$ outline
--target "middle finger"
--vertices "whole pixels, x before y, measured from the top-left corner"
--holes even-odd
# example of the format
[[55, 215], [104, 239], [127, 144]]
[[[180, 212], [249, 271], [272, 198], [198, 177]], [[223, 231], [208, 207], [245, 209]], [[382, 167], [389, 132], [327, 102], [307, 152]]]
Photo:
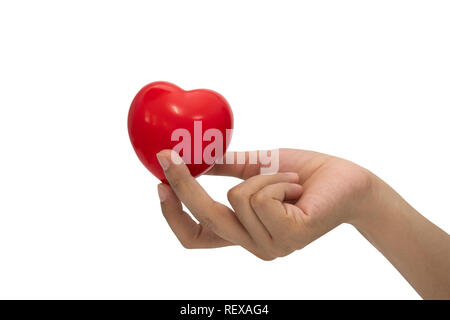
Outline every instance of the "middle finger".
[[228, 191], [228, 200], [235, 211], [236, 215], [240, 222], [251, 236], [251, 238], [257, 242], [265, 243], [271, 239], [270, 234], [253, 210], [250, 203], [251, 196], [266, 186], [282, 182], [297, 183], [299, 178], [297, 174], [292, 172], [286, 172], [269, 175], [259, 175], [251, 177]]

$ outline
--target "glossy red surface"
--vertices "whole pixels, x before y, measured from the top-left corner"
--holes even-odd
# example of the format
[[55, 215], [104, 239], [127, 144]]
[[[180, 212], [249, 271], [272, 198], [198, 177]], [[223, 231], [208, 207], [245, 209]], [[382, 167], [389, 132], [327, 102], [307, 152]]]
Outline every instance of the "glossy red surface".
[[[201, 136], [207, 129], [219, 129], [225, 139], [227, 129], [233, 129], [233, 117], [231, 109], [224, 97], [213, 91], [205, 89], [186, 91], [168, 82], [154, 82], [147, 85], [138, 92], [131, 104], [128, 117], [128, 129], [131, 142], [138, 157], [147, 169], [161, 181], [166, 182], [164, 173], [157, 160], [156, 154], [163, 149], [172, 149], [181, 141], [172, 141], [171, 137], [174, 130], [182, 128], [187, 129], [191, 135], [191, 147], [194, 151], [194, 141], [203, 138], [198, 136], [198, 125], [195, 137], [194, 130], [194, 121], [201, 121], [202, 129]], [[193, 176], [199, 176], [210, 168], [212, 164], [206, 163], [202, 156], [201, 163], [195, 164], [193, 160], [187, 166]], [[225, 153], [230, 141], [223, 141], [223, 153]], [[202, 151], [210, 142], [202, 140]]]

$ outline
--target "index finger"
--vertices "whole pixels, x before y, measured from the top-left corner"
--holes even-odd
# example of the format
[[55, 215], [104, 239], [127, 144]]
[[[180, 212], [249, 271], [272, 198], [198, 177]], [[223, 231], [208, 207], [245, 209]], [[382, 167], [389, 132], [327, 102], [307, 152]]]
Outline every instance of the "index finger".
[[248, 247], [250, 238], [248, 233], [236, 217], [233, 211], [227, 207], [213, 200], [190, 173], [189, 170], [175, 151], [169, 150], [164, 150], [156, 155], [165, 173], [167, 179], [176, 195], [186, 206], [200, 223], [210, 229], [225, 240]]
[[276, 173], [279, 168], [279, 150], [260, 150], [256, 151], [234, 152], [231, 151], [226, 153], [219, 163], [218, 161], [206, 174], [209, 175], [230, 176], [239, 178], [245, 180], [256, 175], [263, 173]]

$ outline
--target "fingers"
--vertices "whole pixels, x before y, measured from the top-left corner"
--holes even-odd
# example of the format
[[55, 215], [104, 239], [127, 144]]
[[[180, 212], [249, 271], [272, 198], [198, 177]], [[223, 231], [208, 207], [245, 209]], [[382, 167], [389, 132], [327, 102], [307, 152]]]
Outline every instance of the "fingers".
[[[157, 156], [164, 171], [171, 188], [164, 184], [159, 187], [161, 196], [161, 206], [164, 214], [170, 226], [182, 244], [188, 248], [209, 248], [236, 244], [240, 245], [262, 259], [269, 260], [285, 255], [293, 251], [294, 245], [289, 241], [274, 242], [275, 239], [285, 239], [292, 236], [292, 215], [298, 214], [290, 211], [301, 209], [284, 202], [299, 199], [302, 189], [298, 182], [299, 178], [297, 174], [287, 172], [270, 175], [254, 175], [230, 191], [228, 195], [231, 204], [237, 213], [232, 212], [228, 207], [214, 201], [190, 174], [189, 170], [176, 152], [169, 150], [162, 150]], [[183, 210], [181, 202], [185, 204], [200, 224], [195, 223]], [[223, 171], [245, 177], [251, 171], [245, 172]]]
[[264, 225], [255, 213], [251, 205], [250, 200], [252, 196], [265, 187], [272, 184], [285, 183], [296, 183], [298, 180], [298, 175], [295, 173], [285, 172], [287, 173], [280, 173], [272, 175], [258, 175], [250, 178], [233, 188], [228, 193], [228, 200], [235, 211], [236, 215], [241, 223], [253, 239], [258, 243], [265, 243], [271, 239], [271, 235], [267, 230]]
[[158, 159], [165, 172], [166, 177], [177, 197], [181, 200], [201, 224], [215, 233], [220, 237], [230, 242], [249, 248], [251, 244], [251, 238], [234, 214], [229, 208], [213, 200], [200, 185], [191, 175], [188, 169], [176, 152], [169, 150], [164, 150], [157, 154]]
[[206, 174], [210, 175], [231, 176], [244, 179], [266, 172], [298, 172], [300, 184], [304, 184], [312, 174], [326, 162], [331, 157], [328, 155], [306, 150], [290, 149], [281, 148], [274, 150], [267, 150], [240, 152], [227, 152], [223, 158], [223, 163], [216, 163]]
[[200, 224], [196, 223], [187, 213], [182, 210], [182, 205], [180, 201], [169, 186], [165, 184], [158, 184], [158, 194], [160, 198], [162, 212], [170, 227], [178, 239], [185, 248], [213, 248], [231, 245], [231, 243], [221, 238]]
[[302, 213], [298, 207], [284, 202], [298, 199], [302, 193], [302, 187], [298, 184], [282, 182], [266, 186], [252, 196], [250, 200], [251, 206], [258, 217], [270, 233], [272, 237], [279, 237], [285, 234], [289, 233], [288, 226], [292, 225], [292, 220], [295, 215], [301, 215]]
[[205, 174], [209, 175], [230, 176], [236, 177], [242, 179], [246, 179], [253, 176], [257, 175], [261, 173], [261, 166], [260, 151], [248, 151], [244, 152], [227, 152], [223, 158], [225, 163], [217, 163]]

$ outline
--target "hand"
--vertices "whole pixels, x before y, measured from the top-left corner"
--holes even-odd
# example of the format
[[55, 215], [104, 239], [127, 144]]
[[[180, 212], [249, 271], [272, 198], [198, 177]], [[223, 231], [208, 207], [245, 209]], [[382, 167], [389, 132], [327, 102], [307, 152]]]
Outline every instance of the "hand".
[[[213, 200], [191, 175], [185, 165], [172, 163], [170, 150], [161, 151], [158, 156], [171, 187], [162, 183], [158, 186], [163, 214], [181, 243], [187, 248], [210, 248], [231, 245], [240, 245], [263, 260], [270, 260], [287, 255], [296, 250], [300, 249], [343, 222], [350, 222], [357, 217], [370, 192], [371, 184], [371, 174], [366, 170], [348, 161], [315, 152], [289, 149], [281, 149], [279, 155], [279, 173], [271, 175], [260, 175], [260, 164], [248, 164], [248, 153], [246, 153], [246, 164], [216, 164], [208, 174], [234, 176], [245, 180], [228, 192], [228, 198], [234, 212], [226, 206]], [[187, 213], [182, 212], [182, 201], [200, 223], [194, 222]]]
[[[305, 246], [342, 223], [350, 223], [390, 261], [421, 296], [428, 299], [450, 299], [450, 236], [445, 232], [422, 216], [386, 183], [365, 169], [345, 160], [315, 152], [289, 149], [280, 149], [279, 154], [279, 173], [272, 175], [259, 175], [260, 164], [216, 164], [208, 174], [239, 177], [245, 181], [228, 191], [228, 198], [234, 211], [212, 199], [191, 175], [185, 165], [171, 163], [171, 150], [161, 151], [158, 156], [170, 185], [160, 184], [158, 188], [163, 213], [172, 229], [185, 248], [210, 248], [238, 244], [264, 260], [271, 260], [288, 254]], [[194, 222], [187, 213], [183, 212], [180, 199], [200, 223]]]

